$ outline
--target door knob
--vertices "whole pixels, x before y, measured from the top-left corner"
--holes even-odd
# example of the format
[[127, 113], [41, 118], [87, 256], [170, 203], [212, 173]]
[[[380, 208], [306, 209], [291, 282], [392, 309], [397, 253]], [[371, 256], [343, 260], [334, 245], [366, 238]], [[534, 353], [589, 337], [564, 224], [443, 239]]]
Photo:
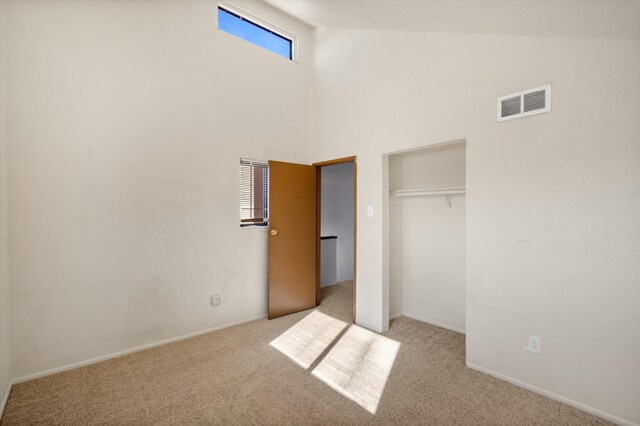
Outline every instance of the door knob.
[[270, 232], [271, 234], [273, 236], [277, 235], [278, 231], [274, 228], [273, 230], [272, 228]]

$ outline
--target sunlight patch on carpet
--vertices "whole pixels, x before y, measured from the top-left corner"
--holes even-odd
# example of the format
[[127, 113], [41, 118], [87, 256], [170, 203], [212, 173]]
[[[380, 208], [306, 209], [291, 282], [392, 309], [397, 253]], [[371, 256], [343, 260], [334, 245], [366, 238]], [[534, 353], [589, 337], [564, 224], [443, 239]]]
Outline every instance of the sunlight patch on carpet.
[[313, 371], [312, 374], [338, 392], [354, 401], [371, 413], [375, 414], [380, 400], [400, 346], [400, 343], [357, 326], [351, 326]]
[[297, 323], [274, 340], [269, 344], [304, 368], [309, 368], [314, 362], [327, 348], [331, 344], [347, 325], [347, 323], [324, 314], [318, 311], [314, 311]]

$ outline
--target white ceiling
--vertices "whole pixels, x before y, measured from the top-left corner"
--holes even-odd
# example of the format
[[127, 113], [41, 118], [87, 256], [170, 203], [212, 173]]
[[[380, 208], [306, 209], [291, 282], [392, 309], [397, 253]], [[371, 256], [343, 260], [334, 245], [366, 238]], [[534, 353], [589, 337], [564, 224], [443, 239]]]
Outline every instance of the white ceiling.
[[458, 33], [499, 34], [538, 36], [640, 39], [640, 0], [263, 0], [268, 3], [303, 21], [318, 27], [353, 29], [414, 31]]

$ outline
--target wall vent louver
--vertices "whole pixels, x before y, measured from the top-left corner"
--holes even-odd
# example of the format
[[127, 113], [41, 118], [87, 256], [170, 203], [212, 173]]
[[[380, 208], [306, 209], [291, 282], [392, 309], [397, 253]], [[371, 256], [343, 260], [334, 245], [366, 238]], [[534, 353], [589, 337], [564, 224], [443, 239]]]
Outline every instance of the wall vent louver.
[[528, 116], [551, 111], [551, 84], [509, 95], [504, 96], [497, 98], [497, 121], [503, 121]]

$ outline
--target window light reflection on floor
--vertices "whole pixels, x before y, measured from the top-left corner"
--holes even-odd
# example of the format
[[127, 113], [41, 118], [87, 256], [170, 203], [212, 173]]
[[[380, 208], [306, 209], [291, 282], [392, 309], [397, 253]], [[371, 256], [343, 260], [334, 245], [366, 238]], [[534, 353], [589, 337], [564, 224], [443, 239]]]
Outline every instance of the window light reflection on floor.
[[401, 343], [352, 324], [341, 337], [336, 339], [349, 324], [317, 311], [314, 311], [269, 344], [304, 368], [309, 368], [333, 342], [334, 345], [313, 370], [311, 374], [344, 396], [352, 400], [371, 413], [375, 414]]
[[373, 415], [376, 411], [400, 346], [398, 342], [354, 325], [349, 328], [346, 332], [312, 372], [313, 375], [343, 395], [353, 400]]
[[315, 310], [308, 315], [274, 340], [269, 344], [304, 368], [309, 368], [316, 360], [329, 346], [344, 329], [349, 324]]

